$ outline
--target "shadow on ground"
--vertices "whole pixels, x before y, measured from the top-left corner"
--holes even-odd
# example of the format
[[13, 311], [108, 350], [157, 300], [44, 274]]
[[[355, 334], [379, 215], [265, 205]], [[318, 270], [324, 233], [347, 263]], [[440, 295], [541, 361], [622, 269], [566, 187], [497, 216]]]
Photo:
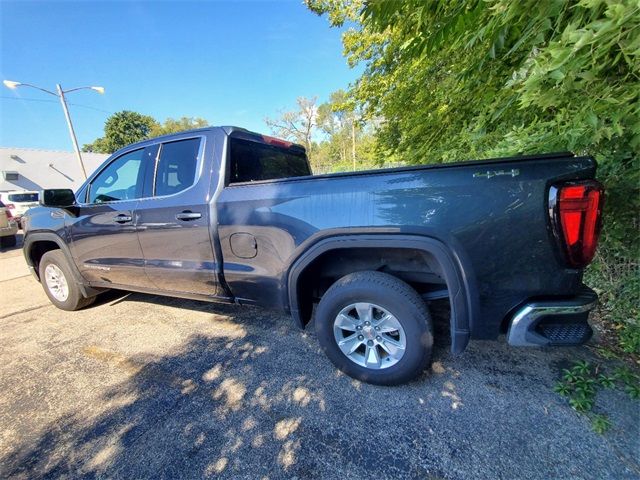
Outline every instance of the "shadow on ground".
[[[354, 381], [335, 371], [321, 355], [312, 335], [294, 330], [282, 317], [260, 310], [139, 295], [122, 297], [113, 292], [101, 298], [101, 303], [127, 301], [174, 306], [231, 317], [239, 326], [227, 336], [193, 335], [177, 349], [160, 356], [128, 356], [97, 348], [85, 348], [86, 361], [121, 371], [126, 380], [104, 390], [101, 413], [80, 410], [51, 422], [44, 430], [25, 440], [1, 460], [1, 478], [109, 477], [114, 478], [361, 478], [372, 476], [379, 478], [546, 478], [553, 476], [579, 476], [582, 467], [607, 472], [613, 456], [582, 462], [591, 452], [571, 452], [575, 442], [588, 442], [597, 451], [602, 447], [581, 420], [547, 393], [548, 385], [526, 369], [527, 357], [515, 362], [502, 351], [473, 350], [465, 364], [456, 365], [448, 356], [445, 337], [437, 345], [433, 372], [406, 386], [393, 388], [375, 387]], [[528, 406], [529, 397], [543, 390], [543, 402]], [[511, 416], [510, 409], [524, 410], [522, 417]], [[482, 374], [473, 365], [494, 357], [492, 363], [478, 366]], [[609, 473], [630, 472], [620, 465]], [[517, 458], [517, 463], [505, 457], [505, 451]], [[528, 461], [518, 457], [524, 452], [531, 457]], [[576, 438], [576, 431], [588, 438]]]

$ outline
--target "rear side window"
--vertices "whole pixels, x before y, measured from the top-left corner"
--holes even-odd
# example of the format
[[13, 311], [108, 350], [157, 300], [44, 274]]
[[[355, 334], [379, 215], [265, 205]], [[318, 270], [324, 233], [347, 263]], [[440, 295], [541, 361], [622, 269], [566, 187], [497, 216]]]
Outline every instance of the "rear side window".
[[242, 139], [230, 138], [230, 175], [229, 184], [245, 182], [276, 179], [311, 175], [306, 156], [304, 152]]
[[38, 202], [38, 193], [21, 193], [17, 194], [10, 194], [8, 195], [8, 199], [9, 201], [18, 202]]
[[199, 138], [181, 140], [162, 144], [156, 171], [155, 196], [161, 196], [175, 194], [180, 192], [188, 188], [194, 184], [198, 159], [198, 155], [201, 139]]

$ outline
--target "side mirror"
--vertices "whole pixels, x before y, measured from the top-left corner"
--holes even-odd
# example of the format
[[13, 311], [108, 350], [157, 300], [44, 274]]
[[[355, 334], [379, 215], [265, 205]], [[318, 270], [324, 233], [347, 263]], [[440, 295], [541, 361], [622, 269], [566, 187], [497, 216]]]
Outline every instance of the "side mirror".
[[70, 189], [46, 189], [41, 191], [39, 198], [40, 205], [48, 207], [66, 208], [74, 206], [76, 202], [74, 192]]

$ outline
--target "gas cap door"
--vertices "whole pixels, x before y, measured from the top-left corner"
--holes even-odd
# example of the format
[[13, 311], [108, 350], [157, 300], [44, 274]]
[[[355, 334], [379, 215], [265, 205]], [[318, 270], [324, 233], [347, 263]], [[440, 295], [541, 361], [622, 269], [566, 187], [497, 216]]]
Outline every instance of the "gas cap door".
[[238, 232], [233, 234], [229, 237], [230, 247], [232, 252], [236, 257], [245, 259], [254, 258], [257, 254], [257, 242], [255, 237], [251, 234], [244, 232]]

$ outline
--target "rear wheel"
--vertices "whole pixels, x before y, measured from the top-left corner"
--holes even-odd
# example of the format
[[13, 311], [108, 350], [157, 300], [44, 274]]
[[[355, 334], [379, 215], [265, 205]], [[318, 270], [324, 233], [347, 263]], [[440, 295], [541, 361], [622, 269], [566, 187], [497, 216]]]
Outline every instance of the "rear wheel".
[[416, 377], [427, 367], [430, 359], [433, 340], [431, 319], [426, 305], [414, 289], [404, 282], [390, 275], [379, 272], [357, 272], [344, 277], [332, 285], [322, 298], [316, 310], [316, 330], [320, 345], [331, 361], [341, 370], [350, 376], [369, 383], [385, 385], [393, 385], [406, 382]]
[[58, 308], [69, 311], [77, 310], [89, 305], [95, 301], [95, 297], [84, 298], [79, 287], [75, 281], [64, 255], [60, 250], [52, 250], [44, 254], [40, 260], [39, 269], [40, 280], [47, 295], [52, 303]]

